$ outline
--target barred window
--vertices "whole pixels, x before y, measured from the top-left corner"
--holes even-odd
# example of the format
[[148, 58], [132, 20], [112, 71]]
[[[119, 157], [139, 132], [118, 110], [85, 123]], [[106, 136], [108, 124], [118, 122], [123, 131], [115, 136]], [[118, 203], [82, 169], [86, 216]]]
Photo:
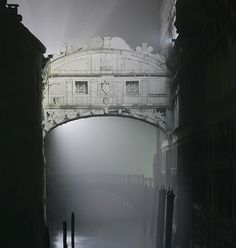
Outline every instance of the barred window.
[[139, 82], [137, 81], [126, 81], [126, 93], [129, 94], [139, 94]]
[[86, 81], [75, 81], [75, 93], [78, 94], [88, 94], [88, 82]]

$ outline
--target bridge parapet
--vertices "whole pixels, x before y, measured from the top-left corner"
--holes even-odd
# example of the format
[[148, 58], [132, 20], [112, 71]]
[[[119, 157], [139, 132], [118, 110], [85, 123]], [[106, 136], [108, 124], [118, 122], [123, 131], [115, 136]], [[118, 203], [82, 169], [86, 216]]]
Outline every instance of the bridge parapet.
[[108, 175], [101, 175], [103, 174], [98, 175], [86, 174], [88, 175], [81, 174], [76, 176], [78, 184], [101, 185], [140, 185], [149, 187], [153, 187], [155, 186], [154, 179], [152, 178], [145, 178], [144, 175], [114, 175], [116, 174]]
[[[166, 60], [162, 55], [151, 53], [152, 49], [145, 46], [137, 48], [137, 50], [130, 49], [128, 45], [121, 38], [98, 38], [89, 41], [88, 45], [79, 50], [67, 52], [58, 56], [54, 56], [49, 59], [44, 69], [43, 100], [44, 130], [44, 134], [59, 125], [75, 119], [98, 116], [114, 116], [131, 117], [136, 119], [143, 120], [160, 128], [166, 132], [170, 131], [171, 112], [172, 104], [170, 96], [171, 91], [170, 86], [170, 74], [166, 65]], [[105, 46], [107, 42], [111, 45]]]

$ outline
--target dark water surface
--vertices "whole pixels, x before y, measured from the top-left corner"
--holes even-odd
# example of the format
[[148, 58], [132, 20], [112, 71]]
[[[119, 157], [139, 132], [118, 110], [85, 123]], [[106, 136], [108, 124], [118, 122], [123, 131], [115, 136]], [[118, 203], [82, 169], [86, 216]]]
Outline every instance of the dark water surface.
[[[149, 232], [145, 232], [141, 223], [136, 223], [131, 221], [127, 222], [123, 222], [119, 223], [115, 222], [113, 223], [101, 224], [85, 225], [76, 228], [75, 247], [78, 248], [150, 248], [154, 247], [153, 239], [150, 237]], [[51, 233], [51, 248], [63, 248], [63, 235], [62, 230], [58, 230]], [[68, 248], [72, 247], [71, 246], [70, 237], [70, 232], [68, 232], [68, 239], [67, 237], [68, 244]]]

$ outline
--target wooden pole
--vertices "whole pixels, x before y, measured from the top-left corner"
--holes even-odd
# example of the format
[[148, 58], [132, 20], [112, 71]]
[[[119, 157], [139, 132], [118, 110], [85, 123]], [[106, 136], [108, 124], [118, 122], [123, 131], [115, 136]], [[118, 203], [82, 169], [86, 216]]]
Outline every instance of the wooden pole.
[[65, 221], [63, 221], [63, 248], [67, 248], [67, 222]]
[[45, 227], [45, 234], [46, 244], [46, 248], [50, 248], [50, 241], [49, 228], [47, 227]]
[[143, 188], [143, 226], [144, 232], [146, 232], [148, 224], [148, 215], [147, 217], [148, 209], [148, 189], [146, 183]]
[[158, 193], [158, 188], [159, 187], [155, 186], [153, 194], [153, 200], [152, 215], [151, 231], [150, 229], [151, 233], [151, 235], [153, 235], [155, 231], [155, 229], [157, 222], [156, 224], [157, 218], [157, 209]]
[[166, 220], [166, 235], [165, 244], [165, 248], [171, 248], [172, 238], [172, 230], [173, 216], [174, 202], [175, 194], [173, 193], [173, 189], [169, 189], [167, 193], [167, 203]]
[[164, 234], [164, 226], [165, 214], [166, 196], [166, 190], [164, 186], [163, 185], [159, 191], [159, 196], [158, 209], [157, 224], [156, 241], [156, 248], [163, 248]]
[[73, 212], [71, 215], [71, 248], [74, 248], [75, 246], [75, 216]]

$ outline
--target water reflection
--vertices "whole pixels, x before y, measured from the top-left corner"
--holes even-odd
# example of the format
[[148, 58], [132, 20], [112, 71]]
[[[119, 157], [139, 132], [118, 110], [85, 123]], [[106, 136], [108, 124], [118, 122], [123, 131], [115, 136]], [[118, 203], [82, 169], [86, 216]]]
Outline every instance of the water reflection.
[[[109, 223], [98, 226], [80, 227], [76, 229], [75, 246], [77, 248], [138, 248], [149, 248], [154, 247], [154, 243], [148, 232], [144, 230], [141, 222], [124, 222], [120, 223]], [[52, 236], [52, 248], [63, 248], [63, 234], [61, 230], [59, 231], [55, 231]], [[70, 232], [68, 232], [68, 239], [67, 237], [68, 248], [72, 247], [71, 246]]]
[[[143, 222], [150, 228], [153, 202], [153, 189], [143, 187], [148, 183], [143, 179], [152, 177], [153, 167], [152, 168], [153, 158], [156, 151], [156, 129], [144, 123], [133, 120], [112, 118], [91, 118], [91, 120], [81, 120], [69, 123], [53, 130], [46, 140], [46, 155], [48, 172], [47, 177], [47, 214], [52, 248], [63, 248], [62, 224], [63, 220], [68, 220], [68, 229], [70, 229], [69, 219], [73, 211], [76, 217], [76, 247], [83, 248], [148, 248], [154, 247], [148, 231], [144, 231]], [[81, 178], [91, 174], [96, 176], [107, 175], [115, 176], [90, 184], [81, 183]], [[70, 233], [68, 233], [68, 248], [71, 247]], [[136, 183], [131, 180], [135, 174], [138, 179]], [[126, 178], [123, 182], [116, 178]]]

